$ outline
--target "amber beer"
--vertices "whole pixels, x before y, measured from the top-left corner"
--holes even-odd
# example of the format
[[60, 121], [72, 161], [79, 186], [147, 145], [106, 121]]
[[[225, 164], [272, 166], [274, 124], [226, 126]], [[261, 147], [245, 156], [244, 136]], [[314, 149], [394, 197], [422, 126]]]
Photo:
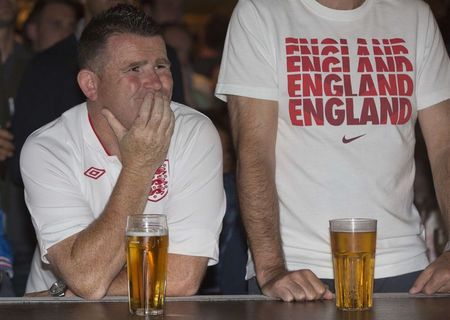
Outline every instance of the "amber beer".
[[[168, 248], [168, 239], [167, 228], [165, 221], [165, 217], [161, 218], [161, 215], [142, 215], [143, 217], [136, 216], [129, 217], [126, 235], [127, 247], [127, 262], [129, 293], [129, 309], [132, 314], [143, 315], [158, 315], [164, 312]], [[143, 226], [136, 225], [132, 226], [133, 223], [139, 223], [139, 219], [145, 219], [140, 222]], [[151, 218], [156, 225], [148, 225]], [[159, 225], [161, 219], [165, 222]]]
[[373, 286], [375, 258], [376, 238], [376, 220], [368, 219], [339, 219], [330, 221], [330, 231], [335, 283], [336, 297], [336, 305], [338, 309], [347, 310], [366, 310], [372, 307]]

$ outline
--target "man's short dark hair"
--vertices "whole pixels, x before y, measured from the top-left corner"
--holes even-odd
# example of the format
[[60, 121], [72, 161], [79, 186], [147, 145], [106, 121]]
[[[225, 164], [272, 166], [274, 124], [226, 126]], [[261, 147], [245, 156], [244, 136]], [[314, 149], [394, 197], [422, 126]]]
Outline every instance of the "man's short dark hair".
[[83, 32], [79, 42], [78, 53], [79, 64], [80, 68], [84, 68], [96, 71], [100, 68], [103, 62], [98, 60], [99, 56], [104, 49], [107, 41], [111, 36], [120, 34], [129, 33], [147, 37], [162, 36], [160, 28], [156, 22], [142, 11], [131, 5], [125, 4], [119, 4], [96, 16], [89, 22]]

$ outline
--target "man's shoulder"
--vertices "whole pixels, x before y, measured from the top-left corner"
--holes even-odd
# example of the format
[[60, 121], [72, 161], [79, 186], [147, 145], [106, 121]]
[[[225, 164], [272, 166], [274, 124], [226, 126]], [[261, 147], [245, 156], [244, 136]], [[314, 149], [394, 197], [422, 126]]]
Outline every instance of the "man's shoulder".
[[58, 145], [65, 145], [67, 138], [73, 136], [73, 134], [81, 130], [80, 123], [80, 118], [83, 112], [85, 112], [85, 105], [84, 103], [71, 108], [63, 113], [60, 117], [44, 125], [32, 133], [28, 138], [24, 146], [24, 148], [31, 144], [37, 144], [45, 146]]
[[208, 148], [208, 146], [213, 146], [220, 145], [220, 139], [216, 128], [210, 119], [204, 114], [194, 109], [181, 104], [172, 102], [171, 106], [175, 116], [175, 128], [172, 140], [173, 145], [176, 149], [180, 148], [182, 149], [189, 148], [195, 145], [195, 148]]
[[214, 125], [208, 116], [190, 107], [172, 101], [171, 106], [175, 116], [175, 132], [177, 136], [182, 137], [192, 137], [200, 135], [214, 135], [217, 131]]
[[68, 173], [72, 168], [74, 156], [76, 159], [81, 155], [84, 147], [83, 140], [83, 132], [80, 126], [80, 112], [83, 105], [79, 105], [70, 109], [58, 118], [33, 132], [26, 140], [20, 154], [20, 166], [22, 173], [22, 177], [24, 177], [24, 170], [33, 175], [38, 174], [45, 168], [53, 167]]
[[210, 122], [209, 118], [204, 114], [192, 108], [182, 104], [172, 101], [171, 103], [171, 107], [174, 113], [176, 122], [194, 125], [197, 124], [207, 123]]

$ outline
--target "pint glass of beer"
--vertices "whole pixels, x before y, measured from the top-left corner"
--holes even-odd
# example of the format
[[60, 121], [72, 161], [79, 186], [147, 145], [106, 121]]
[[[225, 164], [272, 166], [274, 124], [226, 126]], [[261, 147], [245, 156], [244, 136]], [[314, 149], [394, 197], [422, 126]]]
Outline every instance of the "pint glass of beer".
[[128, 289], [129, 297], [129, 309], [132, 314], [140, 315], [144, 316], [149, 315], [159, 315], [164, 313], [164, 308], [166, 281], [168, 248], [168, 232], [166, 216], [164, 215], [143, 214], [145, 215], [132, 215], [128, 217], [126, 230], [127, 252]]
[[343, 310], [366, 310], [372, 307], [376, 238], [376, 233], [377, 221], [372, 219], [348, 218], [350, 219], [342, 219], [330, 220], [330, 232], [334, 274], [336, 303], [337, 308]]

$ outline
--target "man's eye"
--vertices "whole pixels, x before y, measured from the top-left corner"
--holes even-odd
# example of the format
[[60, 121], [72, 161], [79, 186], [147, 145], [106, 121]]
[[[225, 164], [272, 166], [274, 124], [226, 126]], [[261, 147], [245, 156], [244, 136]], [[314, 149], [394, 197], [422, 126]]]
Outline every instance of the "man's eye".
[[160, 64], [155, 66], [155, 70], [163, 69], [167, 69], [170, 68], [170, 65], [166, 64]]
[[140, 70], [140, 66], [136, 66], [132, 67], [128, 70], [134, 72], [139, 72]]

